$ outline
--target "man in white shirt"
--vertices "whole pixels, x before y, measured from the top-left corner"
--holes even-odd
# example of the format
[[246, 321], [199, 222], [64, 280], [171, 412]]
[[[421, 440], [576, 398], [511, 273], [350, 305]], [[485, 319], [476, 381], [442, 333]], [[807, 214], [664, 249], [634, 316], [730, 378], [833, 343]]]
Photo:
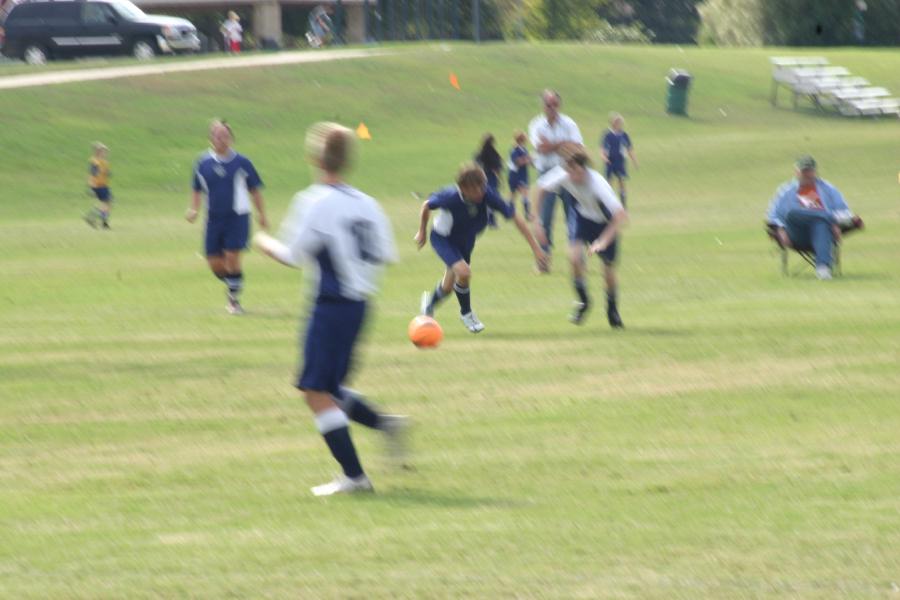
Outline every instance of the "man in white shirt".
[[[617, 277], [615, 269], [618, 231], [627, 219], [627, 213], [609, 183], [596, 171], [590, 167], [590, 160], [584, 147], [575, 145], [560, 149], [566, 157], [564, 165], [555, 167], [542, 176], [537, 183], [537, 210], [542, 209], [541, 204], [548, 194], [565, 190], [569, 192], [573, 199], [569, 251], [574, 286], [579, 299], [570, 318], [573, 323], [581, 324], [590, 306], [590, 301], [585, 284], [586, 266], [584, 247], [588, 247], [590, 253], [599, 255], [603, 262], [607, 299], [607, 315], [610, 326], [614, 328], [624, 328], [623, 323], [617, 309]], [[537, 236], [540, 242], [546, 242], [547, 234], [546, 226], [537, 225]]]
[[[559, 112], [561, 104], [561, 97], [556, 91], [548, 89], [541, 94], [544, 114], [534, 117], [529, 126], [529, 138], [535, 150], [534, 165], [540, 176], [554, 168], [564, 164], [558, 150], [565, 144], [572, 143], [583, 145], [583, 139], [577, 124], [569, 117]], [[543, 243], [543, 250], [549, 255], [552, 244], [552, 231], [556, 193], [547, 191], [541, 202], [542, 210], [536, 212], [547, 233], [546, 239]], [[572, 199], [564, 190], [561, 194], [567, 225], [567, 230], [570, 240], [574, 234], [570, 218]]]

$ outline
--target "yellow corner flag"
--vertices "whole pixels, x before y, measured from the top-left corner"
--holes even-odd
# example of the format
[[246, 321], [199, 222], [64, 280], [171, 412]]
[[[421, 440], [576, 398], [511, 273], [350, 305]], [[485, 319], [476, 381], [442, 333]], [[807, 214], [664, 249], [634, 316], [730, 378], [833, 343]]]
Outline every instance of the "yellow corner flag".
[[366, 125], [362, 121], [357, 128], [356, 133], [359, 139], [366, 140], [371, 140], [372, 138], [368, 129]]
[[458, 90], [461, 90], [458, 79], [455, 73], [451, 72], [449, 75], [449, 79], [451, 86]]

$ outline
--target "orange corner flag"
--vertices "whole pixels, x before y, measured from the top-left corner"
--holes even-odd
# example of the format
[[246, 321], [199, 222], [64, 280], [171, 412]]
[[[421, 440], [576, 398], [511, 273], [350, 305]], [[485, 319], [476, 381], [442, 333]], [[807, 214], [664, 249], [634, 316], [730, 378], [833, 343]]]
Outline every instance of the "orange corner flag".
[[461, 90], [458, 79], [455, 73], [451, 72], [449, 75], [449, 79], [451, 86], [458, 90]]
[[371, 140], [372, 138], [368, 129], [366, 125], [362, 121], [357, 128], [356, 133], [359, 139], [366, 140]]

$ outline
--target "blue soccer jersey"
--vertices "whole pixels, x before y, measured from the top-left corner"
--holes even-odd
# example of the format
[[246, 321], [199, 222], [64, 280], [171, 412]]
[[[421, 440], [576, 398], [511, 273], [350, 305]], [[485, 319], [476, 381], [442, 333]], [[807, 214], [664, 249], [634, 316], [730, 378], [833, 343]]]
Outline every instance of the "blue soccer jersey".
[[528, 171], [528, 163], [518, 165], [518, 161], [529, 156], [527, 149], [522, 146], [517, 146], [511, 151], [508, 165], [509, 173], [509, 180], [518, 182], [521, 185], [527, 185], [529, 180]]
[[205, 194], [210, 218], [234, 215], [244, 215], [251, 213], [250, 191], [263, 186], [262, 182], [254, 166], [248, 158], [233, 151], [224, 159], [209, 150], [200, 157], [195, 165], [192, 185], [194, 190]]
[[632, 148], [631, 140], [626, 132], [616, 132], [610, 129], [603, 138], [601, 144], [607, 155], [610, 162], [616, 164], [624, 162], [624, 151]]
[[483, 200], [477, 203], [464, 201], [458, 186], [454, 185], [442, 189], [430, 196], [427, 203], [429, 209], [439, 211], [435, 217], [432, 228], [433, 232], [450, 240], [453, 244], [463, 248], [473, 244], [476, 237], [486, 228], [488, 221], [487, 210], [491, 208], [508, 219], [514, 216], [515, 210], [513, 205], [505, 201], [491, 188], [486, 189]]

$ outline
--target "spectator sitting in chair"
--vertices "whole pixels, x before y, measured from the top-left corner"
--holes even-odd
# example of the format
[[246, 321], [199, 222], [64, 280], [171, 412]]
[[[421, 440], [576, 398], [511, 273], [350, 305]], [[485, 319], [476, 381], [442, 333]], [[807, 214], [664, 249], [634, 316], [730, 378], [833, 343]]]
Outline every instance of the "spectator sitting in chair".
[[820, 280], [832, 279], [833, 245], [840, 242], [842, 231], [861, 226], [861, 221], [851, 213], [842, 195], [833, 185], [818, 177], [816, 161], [810, 156], [803, 156], [796, 162], [796, 178], [780, 187], [771, 203], [768, 214], [768, 222], [776, 227], [777, 240], [783, 247], [814, 252], [816, 275]]

